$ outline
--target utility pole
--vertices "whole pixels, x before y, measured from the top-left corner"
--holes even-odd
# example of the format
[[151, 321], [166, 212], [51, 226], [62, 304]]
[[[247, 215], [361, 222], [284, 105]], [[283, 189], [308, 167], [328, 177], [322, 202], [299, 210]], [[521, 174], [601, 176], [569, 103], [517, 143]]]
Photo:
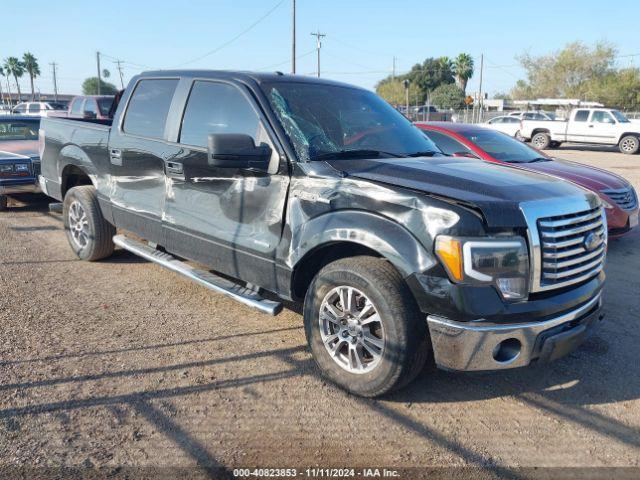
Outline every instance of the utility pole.
[[317, 76], [319, 79], [320, 75], [320, 52], [322, 44], [321, 43], [321, 39], [326, 36], [325, 34], [321, 34], [318, 29], [317, 33], [311, 33], [311, 35], [316, 37], [317, 43]]
[[394, 79], [395, 81], [396, 73], [396, 58], [394, 55], [393, 59], [392, 74], [392, 79]]
[[58, 100], [57, 78], [57, 63], [55, 62], [50, 63], [50, 64], [52, 68], [53, 79], [54, 93], [54, 99], [56, 103]]
[[292, 61], [291, 59], [292, 67], [292, 74], [296, 74], [296, 0], [292, 0]]
[[96, 53], [97, 65], [98, 81], [97, 94], [100, 95], [101, 93], [101, 76], [100, 57], [100, 53], [98, 50]]
[[480, 70], [479, 85], [479, 105], [478, 122], [481, 122], [483, 117], [483, 111], [484, 97], [482, 88], [483, 86], [483, 54], [481, 54]]
[[121, 64], [122, 62], [121, 60], [117, 60], [113, 63], [116, 63], [120, 78], [121, 82], [121, 88], [124, 89], [123, 76], [122, 68]]

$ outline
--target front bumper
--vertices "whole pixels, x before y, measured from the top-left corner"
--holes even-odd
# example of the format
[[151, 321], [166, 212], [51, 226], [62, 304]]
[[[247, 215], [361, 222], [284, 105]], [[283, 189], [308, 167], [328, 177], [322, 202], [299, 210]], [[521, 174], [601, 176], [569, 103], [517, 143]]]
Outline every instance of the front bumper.
[[468, 371], [486, 371], [520, 367], [528, 365], [534, 361], [539, 362], [551, 361], [575, 350], [590, 333], [602, 317], [601, 310], [601, 293], [581, 306], [548, 320], [528, 323], [498, 324], [481, 321], [459, 322], [435, 315], [429, 315], [427, 319], [436, 363], [438, 367], [449, 370]]
[[26, 193], [38, 193], [41, 191], [38, 183], [36, 179], [32, 178], [27, 178], [25, 179], [21, 179], [0, 181], [0, 195], [8, 195]]

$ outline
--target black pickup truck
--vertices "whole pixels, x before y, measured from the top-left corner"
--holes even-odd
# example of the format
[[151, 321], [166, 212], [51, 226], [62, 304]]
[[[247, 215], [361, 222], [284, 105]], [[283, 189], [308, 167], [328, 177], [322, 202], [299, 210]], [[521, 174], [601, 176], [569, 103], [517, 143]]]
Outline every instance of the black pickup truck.
[[[282, 299], [304, 302], [304, 323], [309, 346], [323, 374], [357, 395], [375, 396], [410, 383], [430, 356], [440, 368], [466, 371], [497, 370], [553, 360], [575, 349], [601, 319], [601, 297], [607, 241], [606, 222], [598, 197], [577, 186], [555, 178], [470, 159], [444, 156], [417, 128], [372, 92], [344, 84], [298, 76], [208, 71], [156, 71], [134, 77], [123, 95], [112, 122], [43, 118], [41, 127], [42, 171], [40, 186], [50, 196], [63, 201], [64, 222], [70, 245], [80, 258], [92, 261], [108, 257], [117, 245], [269, 314], [279, 313]], [[117, 228], [138, 238], [115, 233]]]

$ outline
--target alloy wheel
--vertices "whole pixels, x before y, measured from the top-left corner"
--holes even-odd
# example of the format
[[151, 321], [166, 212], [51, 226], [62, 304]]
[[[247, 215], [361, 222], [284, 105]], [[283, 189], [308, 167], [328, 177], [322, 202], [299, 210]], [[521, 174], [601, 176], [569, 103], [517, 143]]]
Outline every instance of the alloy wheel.
[[381, 319], [375, 306], [360, 290], [349, 286], [338, 286], [329, 291], [323, 300], [320, 308], [319, 325], [323, 344], [333, 360], [342, 368], [351, 373], [361, 374], [370, 372], [377, 367], [382, 358], [386, 343], [384, 329]]

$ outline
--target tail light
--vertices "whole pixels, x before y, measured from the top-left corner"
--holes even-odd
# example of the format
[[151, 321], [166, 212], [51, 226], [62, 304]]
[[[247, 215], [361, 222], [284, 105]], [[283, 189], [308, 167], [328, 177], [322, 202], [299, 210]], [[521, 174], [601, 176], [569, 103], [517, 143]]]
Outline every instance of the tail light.
[[41, 160], [44, 152], [45, 142], [45, 134], [44, 129], [40, 128], [39, 130], [38, 139], [38, 149], [39, 157]]

